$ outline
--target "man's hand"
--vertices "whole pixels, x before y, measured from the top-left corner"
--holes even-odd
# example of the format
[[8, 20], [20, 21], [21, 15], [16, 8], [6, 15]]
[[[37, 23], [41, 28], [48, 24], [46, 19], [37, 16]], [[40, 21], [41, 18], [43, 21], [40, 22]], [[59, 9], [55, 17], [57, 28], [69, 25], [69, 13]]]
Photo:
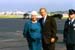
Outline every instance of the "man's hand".
[[51, 38], [51, 43], [54, 43], [55, 42], [55, 38]]

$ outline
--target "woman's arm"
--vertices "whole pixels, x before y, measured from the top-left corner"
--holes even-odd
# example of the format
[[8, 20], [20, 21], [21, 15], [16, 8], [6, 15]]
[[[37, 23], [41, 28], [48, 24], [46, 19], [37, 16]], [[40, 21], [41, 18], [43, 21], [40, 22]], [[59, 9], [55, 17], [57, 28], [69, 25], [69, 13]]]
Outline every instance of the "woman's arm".
[[27, 21], [24, 25], [23, 34], [24, 37], [26, 37], [26, 35], [28, 32], [28, 25]]

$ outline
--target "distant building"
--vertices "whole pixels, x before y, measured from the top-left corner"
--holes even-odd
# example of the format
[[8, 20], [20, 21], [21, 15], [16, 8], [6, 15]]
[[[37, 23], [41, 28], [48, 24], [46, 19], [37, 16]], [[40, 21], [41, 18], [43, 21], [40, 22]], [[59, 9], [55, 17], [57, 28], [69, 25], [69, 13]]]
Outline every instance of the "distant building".
[[0, 15], [22, 15], [26, 13], [22, 11], [14, 11], [16, 12], [11, 11], [8, 11], [4, 12], [0, 12]]

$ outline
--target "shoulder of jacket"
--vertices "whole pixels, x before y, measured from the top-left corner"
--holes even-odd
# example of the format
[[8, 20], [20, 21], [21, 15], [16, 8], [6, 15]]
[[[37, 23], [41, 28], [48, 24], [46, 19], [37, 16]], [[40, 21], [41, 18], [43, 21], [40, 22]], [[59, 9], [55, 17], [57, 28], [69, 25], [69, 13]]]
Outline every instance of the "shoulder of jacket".
[[47, 15], [47, 18], [49, 19], [53, 18], [51, 16]]
[[75, 21], [74, 19], [74, 23], [75, 25]]
[[54, 20], [56, 19], [52, 16], [48, 16], [50, 20]]
[[31, 20], [28, 21], [27, 20], [25, 24], [30, 24], [31, 22]]
[[68, 19], [64, 22], [68, 22], [70, 20]]

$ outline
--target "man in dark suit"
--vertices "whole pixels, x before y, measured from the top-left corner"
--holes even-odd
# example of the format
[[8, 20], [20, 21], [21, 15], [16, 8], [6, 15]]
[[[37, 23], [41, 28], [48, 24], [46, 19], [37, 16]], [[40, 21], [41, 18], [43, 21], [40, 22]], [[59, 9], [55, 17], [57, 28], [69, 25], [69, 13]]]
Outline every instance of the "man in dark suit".
[[42, 31], [42, 42], [43, 50], [55, 50], [55, 43], [56, 39], [57, 27], [55, 19], [52, 17], [47, 15], [47, 12], [45, 8], [41, 8], [40, 11], [40, 15], [43, 17], [38, 21], [41, 23]]
[[66, 46], [67, 50], [75, 50], [75, 10], [71, 9], [69, 11], [69, 18], [66, 20], [64, 28], [64, 41], [66, 44]]

